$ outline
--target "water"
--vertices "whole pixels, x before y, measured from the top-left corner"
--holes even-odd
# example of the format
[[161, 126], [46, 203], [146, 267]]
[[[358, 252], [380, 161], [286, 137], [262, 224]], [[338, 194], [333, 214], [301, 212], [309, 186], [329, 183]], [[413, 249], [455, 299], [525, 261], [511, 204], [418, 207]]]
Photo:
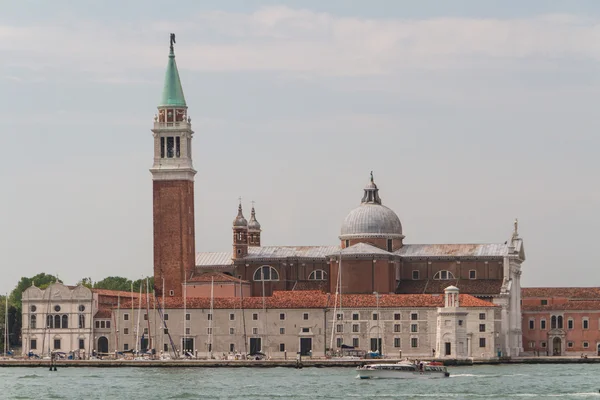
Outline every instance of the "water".
[[432, 380], [359, 380], [353, 368], [305, 368], [301, 370], [286, 368], [102, 368], [59, 368], [57, 372], [51, 372], [44, 368], [0, 368], [0, 399], [204, 399], [383, 399], [507, 399], [534, 398], [539, 399], [554, 398], [567, 399], [600, 398], [600, 364], [579, 365], [516, 365], [461, 367], [450, 367], [451, 378]]

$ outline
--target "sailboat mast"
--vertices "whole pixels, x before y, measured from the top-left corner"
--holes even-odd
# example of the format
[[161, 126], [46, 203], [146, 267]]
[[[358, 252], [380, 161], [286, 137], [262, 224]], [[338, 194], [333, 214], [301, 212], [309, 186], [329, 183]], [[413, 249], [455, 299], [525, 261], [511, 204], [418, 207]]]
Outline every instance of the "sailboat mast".
[[147, 350], [151, 350], [153, 348], [152, 343], [152, 339], [150, 325], [150, 320], [149, 307], [150, 303], [149, 292], [149, 280], [147, 276], [146, 278], [146, 304], [147, 308], [146, 310], [148, 334], [148, 343]]
[[186, 277], [187, 279], [187, 275], [184, 271], [184, 279], [183, 294], [184, 300], [183, 298], [184, 303], [183, 324], [182, 354], [184, 355], [186, 354], [186, 350], [185, 346], [186, 342], [187, 322], [187, 284]]
[[[164, 276], [162, 279], [162, 311], [163, 315], [162, 320], [162, 345], [161, 343], [163, 351], [164, 349], [164, 337], [166, 326], [166, 322], [164, 321], [165, 301], [165, 293], [164, 286], [165, 288]], [[171, 349], [174, 351], [175, 353], [175, 349]]]
[[118, 296], [118, 300], [117, 309], [118, 309], [116, 317], [114, 322], [115, 328], [115, 357], [117, 356], [116, 352], [117, 353], [119, 349], [119, 343], [118, 345], [119, 337], [119, 331], [120, 301], [120, 293]]
[[243, 294], [243, 290], [241, 282], [240, 283], [240, 290], [241, 308], [242, 312], [243, 330], [244, 349], [246, 356], [248, 353], [248, 347], [247, 349], [248, 344], [246, 328], [245, 315], [244, 301]]
[[8, 331], [9, 333], [8, 324], [8, 294], [6, 294], [5, 297], [5, 322], [4, 343], [4, 356], [5, 358], [7, 354], [8, 342]]
[[139, 339], [140, 321], [141, 314], [142, 298], [142, 291], [143, 281], [140, 281], [140, 288], [138, 310], [137, 320], [136, 329], [136, 343], [135, 347], [136, 353], [137, 354], [139, 349], [138, 347], [139, 343]]
[[213, 351], [213, 321], [214, 315], [213, 311], [214, 303], [214, 277], [211, 277], [211, 293], [210, 310], [209, 331], [209, 346], [209, 355], [210, 359], [212, 359]]
[[338, 298], [339, 292], [339, 283], [340, 279], [339, 268], [338, 266], [338, 273], [336, 281], [336, 286], [334, 300], [334, 308], [333, 312], [332, 323], [330, 345], [330, 350], [333, 352], [334, 347], [333, 347], [335, 331], [335, 326], [337, 311]]
[[[132, 334], [136, 334], [136, 331], [134, 325], [135, 314], [134, 313], [134, 297], [133, 284], [133, 280], [131, 283], [131, 330]], [[135, 349], [137, 349], [137, 345], [135, 345]], [[136, 338], [136, 343], [137, 341], [137, 336]]]

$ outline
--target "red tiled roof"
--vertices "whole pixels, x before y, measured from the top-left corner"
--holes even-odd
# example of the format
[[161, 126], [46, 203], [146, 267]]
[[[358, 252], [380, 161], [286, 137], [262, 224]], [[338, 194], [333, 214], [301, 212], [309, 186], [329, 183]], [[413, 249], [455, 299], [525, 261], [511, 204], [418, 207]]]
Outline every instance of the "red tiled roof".
[[111, 310], [109, 309], [99, 309], [94, 316], [94, 318], [110, 318], [111, 316]]
[[430, 279], [428, 280], [405, 280], [400, 282], [396, 290], [397, 294], [443, 294], [446, 287], [453, 285], [459, 288], [462, 294], [483, 295], [499, 294], [502, 286], [502, 279], [481, 279], [467, 280], [469, 279], [437, 280]]
[[589, 311], [600, 311], [600, 300], [575, 300], [573, 301], [568, 301], [563, 303], [555, 304], [551, 304], [543, 306], [541, 305], [529, 305], [525, 304], [521, 307], [523, 312], [532, 312], [555, 311], [563, 310], [567, 311], [571, 310], [576, 311], [576, 310]]
[[239, 279], [230, 275], [221, 272], [215, 271], [211, 271], [196, 275], [194, 274], [187, 282], [194, 283], [209, 283], [213, 282], [218, 283], [249, 283], [248, 281]]
[[[275, 291], [272, 297], [264, 297], [264, 307], [270, 309], [291, 309], [332, 308], [334, 304], [334, 296], [320, 291]], [[444, 295], [414, 294], [404, 295], [390, 294], [379, 295], [379, 308], [420, 307], [444, 307]], [[362, 308], [375, 308], [377, 304], [376, 296], [372, 294], [356, 294], [354, 295], [344, 295], [342, 301], [343, 307]], [[227, 309], [242, 308], [241, 298], [214, 298], [213, 308], [220, 309]], [[466, 294], [460, 294], [461, 307], [497, 307], [493, 304]], [[211, 298], [187, 298], [186, 307], [192, 309], [210, 309]], [[243, 308], [250, 309], [258, 309], [263, 308], [263, 297], [248, 297], [243, 299]], [[168, 297], [165, 301], [165, 309], [184, 308], [183, 298]], [[122, 303], [120, 308], [128, 308], [132, 306], [131, 302]], [[134, 301], [133, 307], [138, 307], [139, 301]], [[157, 306], [161, 305], [161, 299], [157, 299]], [[145, 297], [141, 303], [145, 306]], [[153, 306], [151, 299], [151, 308]]]
[[556, 297], [561, 297], [575, 299], [600, 299], [600, 287], [538, 287], [536, 288], [522, 288], [521, 293], [522, 298], [541, 297], [547, 298]]

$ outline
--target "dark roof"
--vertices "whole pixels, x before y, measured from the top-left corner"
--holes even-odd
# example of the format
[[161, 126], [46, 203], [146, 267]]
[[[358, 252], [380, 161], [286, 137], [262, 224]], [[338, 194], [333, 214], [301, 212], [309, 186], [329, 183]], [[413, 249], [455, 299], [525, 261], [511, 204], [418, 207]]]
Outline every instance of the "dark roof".
[[212, 282], [217, 283], [249, 283], [248, 281], [242, 280], [227, 274], [221, 272], [215, 271], [211, 271], [203, 273], [197, 274], [194, 273], [187, 283], [210, 283]]
[[427, 280], [405, 280], [400, 282], [395, 293], [402, 294], [420, 293], [423, 294], [443, 294], [445, 288], [452, 285], [458, 287], [461, 293], [475, 295], [490, 295], [499, 294], [501, 290], [503, 279], [486, 279], [462, 280], [458, 279], [448, 280], [436, 280], [431, 279]]
[[600, 287], [539, 287], [535, 288], [522, 288], [521, 292], [522, 298], [538, 297], [543, 298], [560, 297], [574, 299], [600, 299]]
[[293, 288], [294, 291], [318, 291], [327, 292], [328, 287], [327, 281], [311, 280], [300, 280], [302, 281], [297, 281]]
[[101, 308], [103, 309], [99, 309], [94, 316], [94, 318], [104, 318], [102, 319], [110, 318], [111, 316], [111, 310], [107, 308]]

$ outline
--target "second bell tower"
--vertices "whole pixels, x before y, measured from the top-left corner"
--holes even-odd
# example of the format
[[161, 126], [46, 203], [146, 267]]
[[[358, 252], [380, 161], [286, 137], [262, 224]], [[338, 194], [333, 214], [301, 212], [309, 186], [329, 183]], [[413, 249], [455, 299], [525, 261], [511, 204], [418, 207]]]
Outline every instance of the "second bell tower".
[[183, 284], [193, 271], [195, 264], [194, 197], [194, 177], [196, 173], [192, 164], [192, 136], [191, 119], [188, 115], [186, 104], [174, 54], [175, 34], [170, 35], [170, 49], [162, 97], [157, 114], [154, 118], [154, 126], [152, 130], [154, 139], [154, 161], [151, 169], [153, 184], [154, 262], [154, 273], [156, 294], [160, 295], [181, 297], [183, 293]]

